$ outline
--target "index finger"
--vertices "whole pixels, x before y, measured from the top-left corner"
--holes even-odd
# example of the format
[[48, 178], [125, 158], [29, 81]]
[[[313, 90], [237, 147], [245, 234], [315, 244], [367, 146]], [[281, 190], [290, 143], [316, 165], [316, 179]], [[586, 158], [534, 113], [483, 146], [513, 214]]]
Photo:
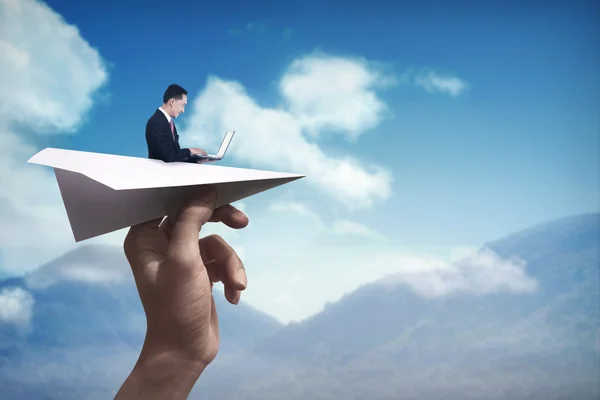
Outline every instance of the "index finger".
[[247, 215], [243, 212], [230, 204], [227, 204], [215, 209], [212, 215], [209, 220], [209, 222], [221, 222], [230, 227], [230, 228], [239, 229], [243, 228], [247, 226], [249, 221]]
[[168, 253], [169, 258], [176, 262], [185, 264], [189, 262], [201, 261], [200, 252], [198, 245], [199, 234], [203, 225], [210, 219], [217, 201], [217, 193], [215, 189], [211, 187], [203, 187], [198, 193], [193, 195], [187, 202], [180, 207], [175, 220], [170, 237]]

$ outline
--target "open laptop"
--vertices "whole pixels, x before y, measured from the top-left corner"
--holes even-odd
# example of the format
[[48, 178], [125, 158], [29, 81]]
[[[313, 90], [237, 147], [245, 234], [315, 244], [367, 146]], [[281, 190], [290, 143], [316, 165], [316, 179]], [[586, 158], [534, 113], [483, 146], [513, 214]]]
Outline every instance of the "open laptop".
[[221, 160], [224, 156], [234, 135], [235, 129], [231, 131], [227, 131], [223, 139], [218, 151], [216, 155], [206, 155], [206, 156], [198, 154], [192, 155], [193, 158], [197, 160], [201, 160], [214, 161]]

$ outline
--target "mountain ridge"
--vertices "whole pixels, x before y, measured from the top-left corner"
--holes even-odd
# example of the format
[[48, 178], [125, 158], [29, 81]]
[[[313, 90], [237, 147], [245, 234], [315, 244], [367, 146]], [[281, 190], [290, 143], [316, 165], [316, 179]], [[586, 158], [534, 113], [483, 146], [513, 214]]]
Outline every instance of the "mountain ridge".
[[[559, 399], [567, 397], [589, 400], [600, 397], [600, 267], [600, 213], [591, 213], [542, 223], [483, 245], [504, 257], [523, 258], [525, 271], [541, 283], [537, 291], [521, 293], [506, 291], [487, 293], [456, 292], [444, 297], [424, 298], [405, 284], [388, 285], [377, 282], [365, 284], [309, 319], [284, 326], [258, 310], [218, 303], [224, 349], [200, 379], [189, 398], [217, 399], [222, 398], [267, 399], [397, 399], [401, 392], [403, 399]], [[126, 264], [112, 266], [105, 275], [89, 272], [104, 255], [105, 247], [94, 247], [45, 264], [44, 268], [21, 279], [0, 281], [0, 286], [31, 283], [35, 300], [33, 330], [28, 336], [7, 336], [0, 322], [0, 343], [10, 343], [9, 349], [0, 347], [0, 393], [14, 393], [11, 398], [48, 398], [57, 393], [70, 393], [69, 398], [106, 398], [114, 394], [137, 358], [145, 326], [142, 310]], [[67, 261], [77, 272], [61, 267]], [[107, 304], [107, 309], [96, 309], [98, 304]], [[54, 282], [57, 274], [65, 279]], [[85, 320], [88, 313], [94, 321]]]
[[[334, 391], [339, 398], [363, 398], [392, 399], [394, 391], [368, 392], [383, 385], [408, 398], [486, 398], [492, 399], [529, 398], [564, 398], [568, 393], [574, 398], [597, 399], [600, 395], [600, 295], [600, 239], [600, 213], [590, 213], [537, 225], [481, 246], [496, 251], [503, 257], [524, 258], [526, 272], [540, 281], [539, 290], [529, 293], [456, 294], [441, 298], [422, 298], [404, 285], [391, 286], [376, 282], [363, 285], [316, 315], [300, 323], [284, 327], [253, 347], [251, 360], [265, 356], [292, 372], [262, 371], [262, 389], [271, 393], [284, 394], [286, 384], [300, 388], [293, 400], [309, 394], [315, 399], [328, 398], [308, 389], [312, 380], [320, 381], [319, 374], [330, 377], [332, 384], [323, 382], [318, 388], [324, 392]], [[241, 389], [226, 394], [234, 397], [243, 393], [247, 399], [269, 398], [256, 387], [261, 379], [256, 373], [241, 385]], [[422, 379], [436, 383], [438, 393], [414, 386]], [[356, 380], [358, 376], [369, 376], [367, 381], [376, 383], [360, 385]], [[519, 381], [517, 389], [506, 385], [510, 380]], [[448, 386], [448, 378], [462, 383]], [[493, 390], [486, 388], [483, 382], [489, 382]], [[578, 371], [578, 377], [571, 377], [572, 371]], [[388, 377], [384, 381], [372, 375]], [[447, 389], [447, 397], [439, 393]], [[235, 376], [243, 382], [245, 377]]]

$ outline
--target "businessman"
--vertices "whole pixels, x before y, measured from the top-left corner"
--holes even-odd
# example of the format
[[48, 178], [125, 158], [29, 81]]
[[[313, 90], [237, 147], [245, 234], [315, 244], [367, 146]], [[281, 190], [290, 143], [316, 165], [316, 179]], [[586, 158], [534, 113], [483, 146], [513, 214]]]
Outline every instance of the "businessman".
[[194, 163], [198, 162], [191, 156], [195, 154], [206, 155], [206, 153], [203, 149], [195, 148], [187, 148], [181, 149], [179, 143], [179, 138], [174, 121], [180, 114], [184, 112], [187, 101], [187, 91], [179, 85], [171, 84], [166, 90], [163, 96], [163, 103], [147, 121], [145, 134], [148, 150], [148, 158], [161, 160], [165, 162], [187, 162]]

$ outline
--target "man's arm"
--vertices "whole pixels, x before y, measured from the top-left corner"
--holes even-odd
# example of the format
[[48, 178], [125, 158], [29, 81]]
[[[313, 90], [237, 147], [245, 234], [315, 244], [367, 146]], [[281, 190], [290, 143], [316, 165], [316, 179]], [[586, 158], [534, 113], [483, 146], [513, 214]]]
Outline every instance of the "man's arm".
[[119, 390], [114, 399], [114, 400], [129, 399], [165, 399], [182, 400], [187, 399], [196, 382], [206, 367], [206, 366], [199, 362], [177, 360], [175, 357], [171, 357], [166, 353], [150, 358], [143, 357], [143, 349], [142, 354], [132, 371]]
[[146, 334], [140, 355], [133, 369], [116, 395], [115, 400], [161, 399], [178, 400], [186, 399], [203, 372], [217, 356], [220, 340], [218, 319], [212, 287], [214, 283], [221, 282], [224, 286], [225, 299], [231, 304], [237, 305], [248, 284], [244, 264], [231, 246], [218, 235], [208, 235], [198, 240], [203, 228], [208, 222], [220, 222], [233, 229], [240, 229], [248, 226], [248, 216], [229, 204], [215, 209], [218, 194], [214, 187], [199, 187], [192, 197], [178, 209], [169, 209], [166, 221], [160, 218], [132, 226], [124, 241], [124, 253], [130, 265], [146, 318]]
[[160, 159], [166, 162], [173, 162], [177, 161], [194, 163], [197, 162], [190, 157], [191, 153], [190, 149], [182, 149], [176, 152], [173, 147], [172, 140], [167, 136], [161, 133], [156, 123], [152, 122], [148, 122], [146, 129], [146, 138], [150, 153], [157, 154]]

